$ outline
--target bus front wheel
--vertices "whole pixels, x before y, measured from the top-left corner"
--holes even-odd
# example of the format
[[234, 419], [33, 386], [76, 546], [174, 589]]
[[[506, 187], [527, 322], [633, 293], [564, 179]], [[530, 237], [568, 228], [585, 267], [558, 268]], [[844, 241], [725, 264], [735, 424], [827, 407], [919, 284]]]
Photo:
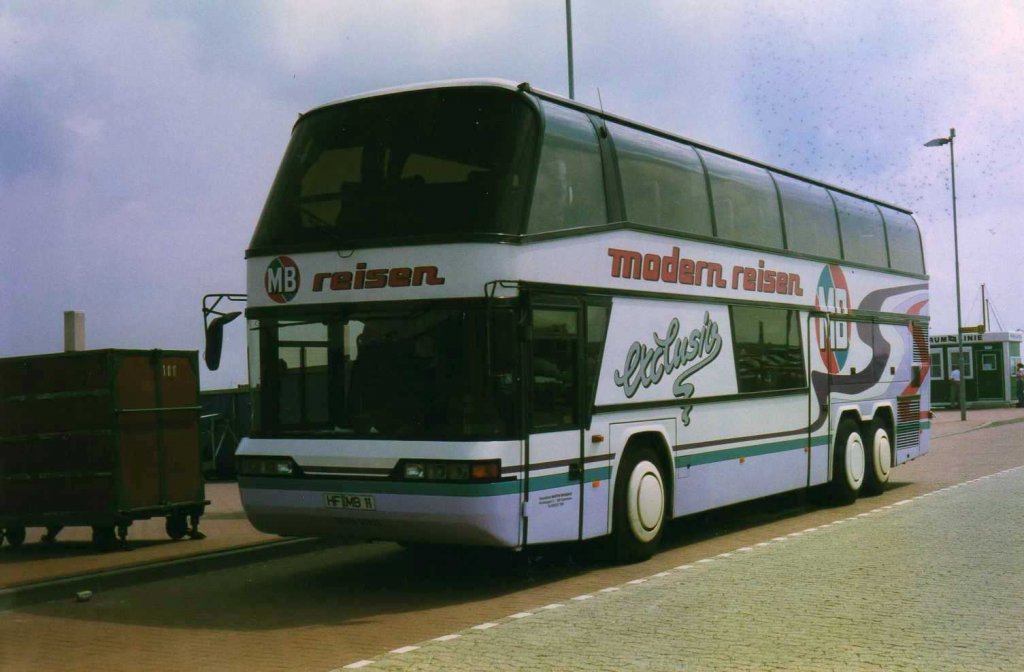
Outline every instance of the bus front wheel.
[[666, 514], [666, 489], [655, 452], [648, 446], [627, 451], [620, 464], [615, 487], [612, 542], [614, 557], [620, 563], [638, 562], [650, 558], [657, 548], [663, 532]]
[[834, 457], [833, 475], [830, 489], [833, 502], [837, 504], [852, 504], [856, 499], [865, 481], [866, 453], [864, 440], [858, 422], [848, 417], [840, 421], [836, 435]]
[[889, 480], [892, 464], [892, 446], [891, 433], [887, 423], [883, 420], [876, 418], [872, 423], [868, 437], [871, 442], [867, 455], [867, 463], [863, 488], [865, 493], [871, 495], [882, 494]]

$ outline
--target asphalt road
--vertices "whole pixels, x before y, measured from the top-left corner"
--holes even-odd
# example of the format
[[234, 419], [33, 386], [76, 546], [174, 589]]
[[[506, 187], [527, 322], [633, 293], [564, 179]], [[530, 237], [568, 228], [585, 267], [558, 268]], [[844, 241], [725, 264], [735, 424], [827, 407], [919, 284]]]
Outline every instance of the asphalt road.
[[[527, 649], [500, 643], [502, 633], [538, 627], [517, 614], [533, 613], [544, 632], [573, 632], [613, 651], [630, 651], [629, 642], [606, 637], [608, 620], [587, 621], [577, 617], [592, 604], [613, 604], [618, 624], [609, 631], [629, 630], [656, 600], [621, 600], [630, 587], [689, 600], [679, 567], [690, 564], [728, 586], [722, 552], [758, 568], [758, 582], [732, 584], [730, 590], [744, 596], [747, 612], [773, 607], [778, 596], [759, 590], [797, 567], [810, 575], [827, 571], [834, 579], [838, 570], [826, 568], [813, 534], [780, 552], [757, 554], [738, 550], [758, 546], [812, 528], [841, 529], [837, 521], [868, 513], [857, 525], [898, 518], [911, 509], [935, 523], [935, 510], [943, 501], [956, 511], [959, 493], [981, 492], [1014, 478], [1006, 475], [917, 500], [912, 498], [956, 484], [1024, 465], [1024, 424], [1013, 424], [935, 439], [930, 455], [897, 469], [889, 492], [842, 508], [820, 508], [795, 495], [781, 496], [675, 522], [666, 537], [665, 550], [648, 562], [625, 567], [608, 566], [594, 558], [589, 547], [556, 547], [526, 554], [465, 551], [434, 555], [413, 553], [385, 543], [342, 547], [96, 593], [89, 602], [59, 601], [0, 613], [0, 669], [7, 670], [332, 670], [353, 664], [389, 669], [442, 669], [442, 659], [465, 641], [494, 643], [503, 666], [560, 669], [599, 666], [571, 656], [528, 658]], [[825, 649], [814, 660], [829, 669], [879, 669], [869, 652], [851, 659], [848, 651]], [[969, 543], [1018, 543], [997, 525], [988, 530], [983, 518], [965, 522], [977, 538]], [[799, 659], [774, 657], [771, 643], [746, 652], [744, 660], [763, 660], [766, 668], [793, 669]], [[465, 659], [447, 661], [455, 669], [490, 669], [496, 661], [473, 649]], [[961, 667], [998, 667], [993, 661], [1017, 662], [1006, 669], [1020, 669], [1024, 660], [1012, 660], [1019, 649], [996, 650], [995, 657]], [[920, 638], [900, 639], [920, 629], [912, 619], [890, 634], [891, 640], [926, 650]], [[695, 669], [734, 669], [744, 665], [720, 661], [712, 650]], [[910, 572], [893, 567], [892, 585], [910, 582], [924, 569], [914, 566]], [[997, 490], [969, 505], [1006, 506], [1005, 493]], [[643, 665], [673, 669], [683, 662], [661, 653]], [[941, 574], [949, 589], [976, 590], [978, 584], [959, 582], [955, 574]], [[721, 592], [701, 600], [710, 619]], [[456, 633], [460, 638], [411, 650], [407, 648]], [[943, 546], [927, 551], [940, 564]], [[572, 601], [584, 594], [611, 598]], [[838, 539], [840, 532], [829, 532], [819, 539]], [[671, 640], [671, 633], [658, 631], [659, 640]], [[1024, 558], [1023, 548], [1012, 547], [1015, 556]], [[720, 647], [736, 646], [725, 636]], [[977, 619], [976, 606], [964, 607]], [[473, 629], [494, 622], [498, 627]], [[896, 505], [911, 499], [913, 506]]]

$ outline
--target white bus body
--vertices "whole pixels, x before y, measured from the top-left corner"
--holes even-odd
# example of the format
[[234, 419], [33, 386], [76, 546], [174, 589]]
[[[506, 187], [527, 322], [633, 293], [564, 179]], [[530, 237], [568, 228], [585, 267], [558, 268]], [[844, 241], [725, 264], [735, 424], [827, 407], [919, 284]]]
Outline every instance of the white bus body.
[[[353, 100], [368, 106], [397, 95], [432, 95], [431, 104], [456, 90], [515, 98], [543, 121], [524, 143], [533, 147], [514, 174], [495, 177], [507, 205], [526, 191], [517, 224], [485, 231], [379, 236], [372, 227], [411, 212], [383, 198], [420, 198], [421, 210], [448, 208], [456, 184], [480, 182], [446, 154], [440, 159], [392, 148], [374, 166], [371, 142], [331, 180], [307, 177], [331, 162], [344, 163], [348, 145], [305, 158], [302, 187], [269, 202], [260, 226], [286, 231], [270, 241], [258, 231], [248, 255], [248, 319], [256, 430], [238, 449], [242, 500], [252, 524], [268, 533], [513, 547], [614, 535], [622, 558], [637, 559], [651, 554], [668, 519], [767, 495], [820, 485], [830, 487], [837, 501], [852, 501], [862, 489], [881, 491], [894, 467], [928, 450], [927, 284], [916, 226], [905, 211], [634, 124], [524, 87], [492, 82], [468, 82], [390, 92]], [[692, 174], [705, 170], [708, 234], [679, 229], [670, 215], [699, 207], [688, 202], [651, 212], [668, 199], [658, 171], [672, 168], [672, 144], [676, 142]], [[777, 205], [780, 241], [737, 240], [729, 220], [760, 194]], [[834, 256], [805, 250], [800, 221], [813, 221], [815, 197], [836, 240]], [[569, 211], [589, 196], [604, 219], [579, 226], [566, 214], [561, 226], [546, 224], [544, 208]], [[650, 161], [626, 151], [642, 132], [661, 144]], [[276, 212], [292, 213], [303, 238], [289, 247], [287, 227], [266, 219]], [[576, 131], [595, 147], [590, 168], [566, 138]], [[743, 170], [767, 186], [744, 195]], [[634, 186], [654, 186], [655, 206]], [[568, 146], [555, 171], [545, 164]], [[352, 128], [365, 117], [342, 111]], [[299, 139], [288, 152], [310, 151]], [[343, 109], [348, 101], [306, 115]], [[287, 188], [289, 178], [280, 176], [274, 190]], [[692, 198], [701, 203], [700, 175]]]

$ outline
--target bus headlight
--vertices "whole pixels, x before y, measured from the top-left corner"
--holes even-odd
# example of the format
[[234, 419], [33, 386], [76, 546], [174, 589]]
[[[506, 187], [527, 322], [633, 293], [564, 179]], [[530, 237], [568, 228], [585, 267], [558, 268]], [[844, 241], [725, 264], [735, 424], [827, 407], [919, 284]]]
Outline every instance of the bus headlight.
[[238, 458], [238, 474], [242, 476], [292, 476], [301, 473], [292, 459], [285, 457], [256, 457], [244, 456]]
[[401, 480], [428, 481], [452, 481], [457, 482], [490, 481], [498, 480], [501, 475], [500, 460], [466, 461], [434, 460], [402, 460], [395, 469], [394, 476]]

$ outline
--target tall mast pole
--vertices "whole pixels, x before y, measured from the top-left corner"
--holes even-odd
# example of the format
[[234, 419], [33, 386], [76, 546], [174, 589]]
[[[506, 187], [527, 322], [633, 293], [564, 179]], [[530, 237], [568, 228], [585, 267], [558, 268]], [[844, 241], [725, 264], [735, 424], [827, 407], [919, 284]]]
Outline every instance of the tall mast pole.
[[566, 16], [567, 38], [568, 74], [568, 78], [569, 98], [574, 100], [574, 85], [573, 62], [572, 30], [571, 7], [571, 0], [566, 0]]

